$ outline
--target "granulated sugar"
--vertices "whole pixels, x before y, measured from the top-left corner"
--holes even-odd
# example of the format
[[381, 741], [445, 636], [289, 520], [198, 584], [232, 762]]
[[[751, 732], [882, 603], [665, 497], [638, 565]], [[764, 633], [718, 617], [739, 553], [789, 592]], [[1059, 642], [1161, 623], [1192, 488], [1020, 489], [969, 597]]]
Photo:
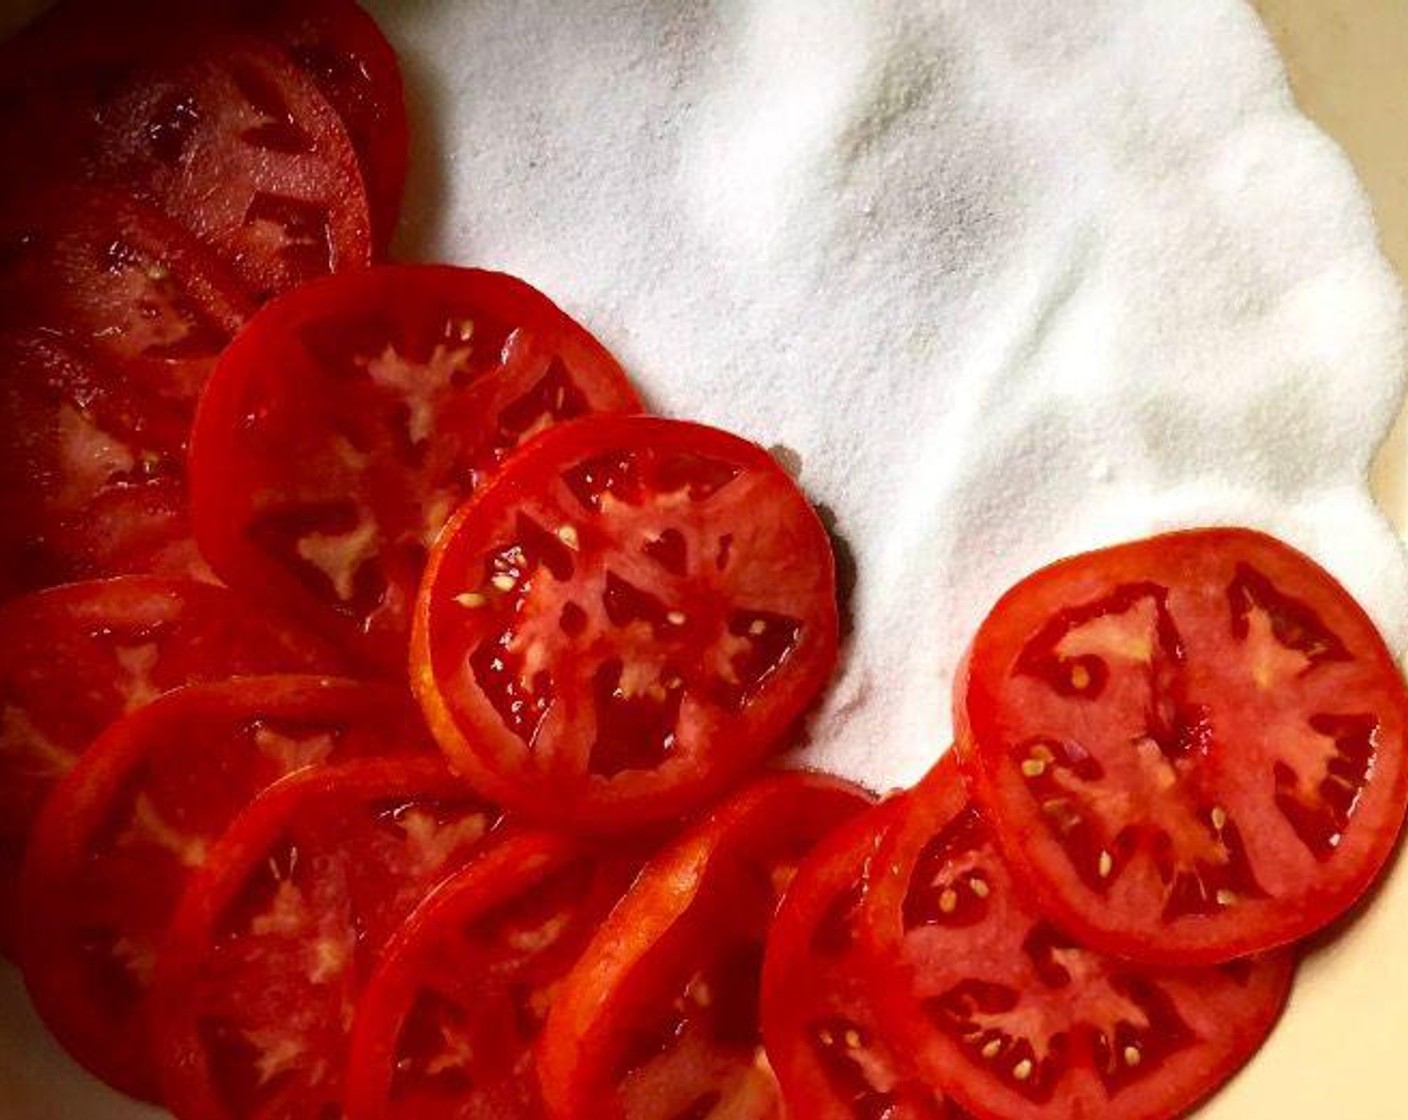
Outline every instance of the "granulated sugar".
[[410, 59], [413, 93], [427, 119], [403, 242], [416, 253], [517, 272], [549, 292], [617, 352], [660, 412], [712, 422], [797, 453], [806, 490], [833, 513], [858, 567], [846, 669], [815, 725], [806, 760], [878, 786], [913, 781], [947, 744], [950, 675], [968, 637], [997, 593], [1027, 571], [1072, 551], [1176, 525], [1224, 520], [1266, 527], [1308, 549], [1346, 580], [1400, 647], [1408, 634], [1403, 555], [1366, 494], [1365, 467], [1403, 391], [1400, 293], [1378, 252], [1367, 205], [1341, 154], [1294, 110], [1279, 64], [1252, 11], [1232, 0], [910, 2], [787, 0], [698, 4], [577, 2], [387, 3], [374, 5]]

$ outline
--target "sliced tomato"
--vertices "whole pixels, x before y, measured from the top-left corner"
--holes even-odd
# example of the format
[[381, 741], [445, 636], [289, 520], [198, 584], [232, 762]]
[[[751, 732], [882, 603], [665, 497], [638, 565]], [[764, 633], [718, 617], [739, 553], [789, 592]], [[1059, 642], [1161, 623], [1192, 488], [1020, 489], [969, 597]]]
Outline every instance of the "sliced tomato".
[[957, 767], [948, 755], [905, 800], [902, 814], [880, 846], [861, 915], [861, 943], [873, 961], [869, 979], [885, 1040], [911, 1059], [921, 1078], [977, 1115], [992, 1120], [1100, 1119], [1159, 1120], [1181, 1115], [1220, 1086], [1255, 1053], [1278, 1019], [1293, 980], [1294, 954], [1283, 950], [1258, 959], [1185, 970], [1160, 969], [1106, 957], [1080, 946], [1039, 914], [1013, 880], [984, 819], [968, 802]]
[[9, 437], [0, 447], [0, 598], [70, 580], [137, 572], [194, 576], [208, 573], [191, 537], [186, 511], [187, 496], [178, 436], [163, 430], [166, 413], [133, 396], [114, 371], [37, 331], [22, 335], [0, 333], [0, 427]]
[[544, 1115], [532, 1053], [558, 984], [627, 886], [640, 862], [627, 856], [610, 858], [554, 834], [535, 833], [508, 838], [482, 855], [428, 896], [391, 940], [359, 1003], [348, 1058], [344, 1115], [350, 1120], [419, 1120], [431, 1116], [453, 1116], [461, 1120], [536, 1120]]
[[765, 940], [779, 900], [799, 863], [820, 837], [870, 803], [863, 791], [837, 779], [795, 772], [762, 778], [722, 804], [651, 861], [604, 923], [558, 991], [538, 1048], [540, 1082], [550, 1114], [560, 1120], [769, 1120], [782, 1116], [779, 1091], [763, 1055], [758, 1016], [758, 989]]
[[62, 586], [13, 600], [0, 609], [0, 943], [8, 952], [15, 943], [17, 877], [27, 835], [44, 799], [106, 725], [170, 689], [191, 682], [260, 672], [338, 671], [341, 659], [322, 643], [285, 622], [265, 614], [225, 589], [197, 582], [140, 577], [125, 577]]
[[972, 788], [1016, 874], [1057, 923], [1088, 944], [1122, 955], [1177, 964], [1232, 959], [1301, 938], [1344, 912], [1374, 880], [1394, 846], [1408, 803], [1408, 692], [1393, 658], [1362, 609], [1323, 569], [1282, 543], [1248, 530], [1214, 529], [1173, 534], [1065, 560], [1026, 579], [1005, 595], [976, 635], [956, 699], [959, 752]]
[[726, 433], [692, 424], [639, 416], [588, 419], [550, 431], [512, 459], [448, 525], [434, 551], [416, 609], [411, 678], [434, 732], [454, 764], [489, 795], [527, 813], [599, 829], [617, 829], [687, 813], [748, 771], [793, 728], [830, 676], [836, 659], [837, 613], [834, 568], [828, 537], [803, 494], [764, 450]]
[[189, 686], [172, 691], [107, 727], [50, 795], [32, 833], [22, 874], [20, 958], [30, 995], [45, 1022], [71, 1055], [107, 1083], [132, 1096], [158, 1101], [157, 1073], [147, 1047], [146, 999], [162, 935], [190, 875], [237, 814], [262, 790], [291, 772], [366, 757], [434, 751], [409, 697], [401, 689], [324, 677], [271, 676]]
[[954, 1120], [965, 1115], [915, 1075], [905, 1055], [882, 1038], [880, 1018], [867, 975], [869, 956], [861, 943], [860, 917], [876, 851], [900, 813], [902, 802], [896, 797], [840, 825], [803, 861], [787, 889], [768, 936], [762, 978], [761, 1023], [767, 1054], [789, 1114], [807, 1120]]
[[164, 1101], [183, 1120], [339, 1116], [348, 1037], [359, 995], [390, 936], [433, 886], [476, 854], [497, 824], [498, 812], [479, 800], [435, 758], [361, 761], [290, 776], [269, 789], [238, 817], [194, 873], [161, 948], [151, 995], [154, 1052], [161, 1067]]
[[121, 392], [134, 408], [140, 406], [147, 427], [160, 427], [161, 448], [182, 448], [194, 404], [218, 356], [254, 308], [244, 288], [206, 248], [161, 213], [124, 194], [94, 188], [65, 186], [48, 190], [36, 204], [6, 213], [0, 232], [0, 323], [16, 330], [45, 333], [112, 371], [122, 384], [101, 386], [104, 391]]
[[197, 537], [212, 564], [230, 583], [286, 605], [364, 649], [372, 662], [399, 675], [405, 670], [412, 604], [429, 549], [451, 512], [520, 441], [561, 420], [597, 411], [636, 411], [640, 404], [618, 365], [592, 337], [533, 288], [502, 274], [440, 266], [385, 266], [330, 278], [287, 295], [258, 314], [221, 361], [200, 409], [193, 441], [192, 470]]

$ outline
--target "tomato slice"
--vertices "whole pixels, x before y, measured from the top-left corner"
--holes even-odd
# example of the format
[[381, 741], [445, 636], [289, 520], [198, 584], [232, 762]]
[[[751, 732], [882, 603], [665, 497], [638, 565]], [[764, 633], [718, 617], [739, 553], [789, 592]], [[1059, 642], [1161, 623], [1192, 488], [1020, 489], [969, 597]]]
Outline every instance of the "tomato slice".
[[869, 796], [846, 782], [818, 775], [793, 773], [762, 778], [725, 802], [651, 861], [604, 923], [558, 991], [539, 1045], [540, 1082], [550, 1114], [560, 1120], [770, 1120], [781, 1116], [780, 1092], [763, 1056], [758, 1018], [758, 988], [765, 939], [780, 897], [800, 861], [822, 835], [869, 804]]
[[1285, 950], [1258, 959], [1185, 970], [1159, 969], [1106, 957], [1080, 946], [1040, 916], [1013, 880], [984, 819], [969, 804], [953, 758], [946, 756], [906, 799], [901, 817], [881, 845], [861, 917], [862, 943], [873, 958], [869, 984], [879, 1006], [881, 1029], [894, 1047], [911, 1058], [921, 1077], [981, 1117], [1009, 1120], [1099, 1116], [1111, 1120], [1160, 1120], [1181, 1114], [1220, 1086], [1255, 1053], [1276, 1022], [1289, 992], [1295, 955]]
[[29, 830], [46, 796], [90, 743], [111, 722], [180, 684], [260, 672], [337, 671], [341, 660], [328, 647], [285, 622], [265, 614], [225, 589], [197, 582], [143, 577], [122, 577], [58, 587], [16, 599], [0, 608], [0, 944], [9, 952], [15, 943], [16, 899], [20, 862]]
[[98, 737], [48, 799], [30, 837], [22, 878], [20, 958], [31, 997], [42, 1018], [71, 1055], [103, 1080], [131, 1096], [158, 1101], [157, 1073], [147, 1047], [146, 998], [162, 936], [188, 878], [233, 819], [259, 792], [290, 772], [364, 757], [433, 750], [409, 698], [401, 689], [322, 677], [272, 676], [189, 686], [170, 692], [119, 720]]
[[735, 436], [693, 424], [639, 416], [589, 419], [548, 432], [510, 461], [448, 525], [434, 551], [416, 609], [411, 678], [435, 734], [455, 765], [488, 794], [527, 813], [601, 830], [682, 815], [740, 777], [791, 730], [830, 676], [836, 659], [837, 617], [834, 569], [828, 537], [806, 499], [770, 455]]
[[498, 812], [479, 800], [435, 758], [351, 762], [285, 778], [244, 810], [195, 871], [161, 948], [151, 998], [154, 1045], [167, 1107], [185, 1120], [286, 1116], [313, 1117], [339, 1115], [348, 1036], [359, 994], [389, 937], [432, 887], [475, 855], [498, 823]]
[[22, 335], [0, 333], [0, 429], [10, 436], [0, 447], [0, 599], [55, 583], [132, 572], [196, 576], [209, 574], [192, 541], [187, 519], [184, 471], [178, 437], [164, 430], [166, 417], [129, 392], [114, 372], [37, 331]]
[[[38, 204], [6, 214], [0, 238], [0, 323], [25, 332], [38, 331], [108, 367], [123, 384], [102, 388], [121, 392], [151, 413], [148, 424], [164, 421], [163, 447], [184, 447], [184, 429], [216, 359], [253, 310], [245, 289], [206, 248], [161, 213], [123, 194], [102, 189], [66, 186], [48, 190]], [[169, 406], [170, 416], [160, 416], [161, 406]]]
[[560, 420], [598, 411], [636, 411], [640, 403], [614, 360], [591, 336], [531, 287], [501, 274], [442, 266], [385, 266], [325, 279], [286, 296], [257, 315], [223, 358], [200, 409], [193, 441], [192, 474], [197, 537], [213, 566], [229, 582], [294, 609], [365, 651], [372, 662], [399, 675], [405, 671], [411, 608], [429, 548], [452, 510], [519, 441]]
[[349, 1120], [421, 1120], [429, 1116], [453, 1116], [464, 1120], [536, 1120], [544, 1115], [532, 1053], [557, 985], [629, 883], [640, 862], [630, 858], [602, 858], [580, 844], [553, 834], [535, 833], [505, 839], [440, 886], [413, 913], [388, 946], [358, 1005], [349, 1053], [344, 1115]]
[[1396, 663], [1366, 615], [1342, 587], [1312, 561], [1272, 538], [1243, 529], [1213, 529], [1173, 534], [1069, 559], [1027, 578], [1004, 596], [975, 637], [957, 699], [958, 749], [975, 798], [986, 812], [1013, 870], [1053, 920], [1086, 943], [1120, 955], [1175, 964], [1223, 961], [1293, 941], [1333, 920], [1366, 890], [1393, 849], [1408, 803], [1404, 740], [1408, 697]]
[[899, 815], [902, 803], [897, 797], [845, 822], [824, 838], [802, 863], [787, 889], [768, 936], [762, 976], [761, 1024], [768, 1057], [790, 1114], [810, 1120], [954, 1120], [967, 1115], [917, 1078], [904, 1056], [885, 1041], [867, 974], [869, 956], [859, 940], [864, 931], [859, 921], [876, 852]]

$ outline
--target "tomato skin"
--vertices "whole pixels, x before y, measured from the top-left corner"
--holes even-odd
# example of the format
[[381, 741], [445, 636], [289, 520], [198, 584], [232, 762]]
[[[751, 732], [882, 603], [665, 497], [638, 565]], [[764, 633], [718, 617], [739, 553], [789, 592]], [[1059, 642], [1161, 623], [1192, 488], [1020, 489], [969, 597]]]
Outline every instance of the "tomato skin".
[[437, 758], [358, 761], [283, 778], [254, 800], [211, 849], [206, 863], [194, 872], [163, 941], [150, 998], [154, 1051], [160, 1068], [163, 1100], [183, 1120], [214, 1120], [259, 1115], [322, 1115], [340, 1104], [342, 1072], [354, 1004], [383, 945], [435, 883], [473, 857], [499, 826], [502, 815], [472, 794]]
[[[560, 418], [595, 411], [637, 412], [640, 402], [617, 363], [591, 335], [530, 286], [502, 274], [443, 265], [378, 266], [311, 283], [263, 308], [225, 353], [201, 403], [192, 440], [191, 468], [195, 533], [213, 567], [231, 584], [298, 614], [364, 657], [371, 669], [399, 676], [405, 672], [411, 611], [428, 548], [450, 513], [530, 431]], [[535, 403], [554, 384], [558, 403]]]
[[[530, 1120], [544, 1115], [532, 1060], [533, 1040], [553, 990], [628, 884], [640, 862], [631, 856], [610, 856], [558, 834], [533, 832], [507, 836], [437, 887], [414, 911], [390, 941], [358, 1005], [349, 1051], [344, 1111], [347, 1120], [416, 1120], [428, 1114], [453, 1114], [461, 1120]], [[435, 1028], [442, 1033], [438, 1051], [417, 1054], [415, 1037]], [[464, 1039], [465, 1052], [454, 1051], [454, 1040]]]
[[874, 857], [871, 885], [862, 908], [860, 941], [870, 955], [866, 976], [878, 1003], [885, 1040], [910, 1057], [923, 1080], [984, 1120], [1163, 1120], [1182, 1115], [1225, 1083], [1255, 1054], [1285, 1008], [1297, 957], [1285, 949], [1245, 962], [1172, 970], [1101, 956], [1058, 931], [1015, 883], [984, 819], [969, 802], [954, 757], [949, 753], [904, 800], [902, 811]]
[[[648, 417], [593, 417], [548, 430], [512, 459], [445, 527], [432, 553], [417, 603], [412, 636], [411, 681], [433, 732], [454, 766], [487, 795], [531, 817], [599, 833], [685, 816], [734, 783], [790, 733], [829, 679], [836, 663], [838, 626], [834, 564], [828, 536], [805, 497], [765, 451], [730, 434], [695, 424]], [[540, 523], [575, 541], [564, 554], [543, 535], [543, 560], [513, 561], [513, 574], [498, 572], [506, 544]], [[555, 691], [543, 702], [538, 676], [492, 675], [498, 662], [492, 642], [524, 660], [550, 648], [543, 662]], [[680, 460], [727, 467], [731, 481], [696, 498], [692, 483], [662, 481]], [[717, 698], [726, 676], [741, 677], [759, 662], [765, 666], [751, 690], [740, 685], [736, 705]], [[509, 723], [517, 698], [539, 702], [539, 723], [530, 735]], [[597, 750], [620, 744], [648, 749], [608, 769], [597, 764]], [[679, 549], [676, 566], [647, 552], [671, 534]], [[591, 484], [605, 489], [597, 510], [573, 488]], [[627, 667], [655, 674], [643, 688], [627, 683]], [[791, 636], [782, 653], [766, 645], [779, 631]], [[604, 700], [602, 681], [613, 666], [618, 683]], [[651, 739], [657, 717], [667, 730], [662, 743]]]
[[801, 863], [784, 896], [768, 936], [762, 979], [761, 1024], [769, 1061], [790, 1114], [812, 1120], [858, 1120], [879, 1116], [889, 1120], [956, 1120], [964, 1114], [916, 1078], [907, 1061], [881, 1039], [879, 1017], [867, 980], [869, 956], [858, 917], [864, 906], [872, 860], [902, 810], [903, 798], [898, 794], [836, 827]]
[[[796, 864], [827, 831], [864, 809], [872, 800], [864, 791], [839, 779], [797, 772], [766, 775], [733, 795], [651, 860], [604, 923], [558, 991], [538, 1047], [538, 1066], [545, 1103], [555, 1120], [670, 1120], [718, 1092], [725, 1096], [698, 1114], [701, 1119], [721, 1107], [738, 1120], [778, 1116], [780, 1104], [771, 1076], [758, 1072], [756, 1007], [747, 1007], [756, 977], [729, 975], [727, 962], [756, 953], [758, 961], [778, 897]], [[686, 1008], [691, 999], [702, 1016], [722, 1002], [719, 1022], [691, 1028], [688, 1009], [680, 1027], [660, 1033], [658, 1019], [673, 1023], [671, 1007]], [[713, 996], [696, 994], [693, 979], [709, 974], [724, 988]], [[662, 1038], [663, 1054], [650, 1043]]]
[[406, 695], [397, 688], [323, 677], [273, 676], [187, 686], [171, 691], [107, 727], [49, 796], [32, 832], [22, 873], [20, 962], [35, 1008], [70, 1054], [99, 1078], [130, 1096], [158, 1101], [157, 1077], [147, 1045], [145, 992], [161, 935], [180, 898], [188, 873], [243, 807], [266, 786], [293, 771], [362, 757], [433, 751]]
[[[1130, 958], [1178, 965], [1226, 961], [1299, 940], [1343, 913], [1375, 880], [1393, 849], [1408, 806], [1408, 693], [1393, 657], [1360, 606], [1315, 562], [1271, 537], [1240, 528], [1178, 532], [1061, 561], [1021, 581], [1000, 600], [976, 636], [955, 689], [957, 752], [974, 798], [986, 812], [1013, 872], [1046, 912], [1084, 943]], [[1101, 817], [1086, 795], [1132, 788], [1139, 815]], [[1063, 833], [1037, 802], [1054, 797], [1054, 780], [1072, 792], [1077, 813]], [[1174, 845], [1168, 871], [1152, 842], [1138, 838], [1154, 831]], [[1045, 754], [1034, 762], [1023, 754], [1032, 743]]]
[[96, 736], [116, 718], [168, 689], [194, 681], [279, 671], [339, 672], [343, 661], [330, 647], [282, 620], [275, 619], [222, 588], [196, 582], [133, 576], [65, 585], [21, 597], [0, 607], [0, 811], [0, 943], [10, 952], [16, 937], [18, 874], [28, 832], [48, 792]]

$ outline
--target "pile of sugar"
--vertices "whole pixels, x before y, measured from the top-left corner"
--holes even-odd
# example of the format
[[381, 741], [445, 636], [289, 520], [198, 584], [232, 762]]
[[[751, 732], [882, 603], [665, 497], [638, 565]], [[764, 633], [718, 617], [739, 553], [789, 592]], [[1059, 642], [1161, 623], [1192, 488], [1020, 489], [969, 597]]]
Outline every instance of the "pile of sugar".
[[1400, 401], [1404, 364], [1400, 292], [1377, 248], [1368, 207], [1341, 153], [1295, 111], [1278, 61], [1253, 12], [1236, 0], [971, 1], [741, 0], [715, 4], [518, 0], [461, 4], [382, 2], [378, 13], [406, 53], [423, 125], [404, 242], [416, 254], [506, 269], [535, 282], [594, 330], [623, 360], [659, 411], [711, 422], [795, 452], [806, 491], [830, 510], [858, 566], [845, 673], [814, 725], [806, 760], [879, 786], [913, 781], [947, 744], [949, 680], [966, 641], [990, 603], [1015, 578], [1063, 554], [1171, 526], [1220, 521], [1263, 526], [1306, 548], [1343, 577], [1400, 648], [1408, 632], [1404, 555], [1366, 492], [1366, 464]]

